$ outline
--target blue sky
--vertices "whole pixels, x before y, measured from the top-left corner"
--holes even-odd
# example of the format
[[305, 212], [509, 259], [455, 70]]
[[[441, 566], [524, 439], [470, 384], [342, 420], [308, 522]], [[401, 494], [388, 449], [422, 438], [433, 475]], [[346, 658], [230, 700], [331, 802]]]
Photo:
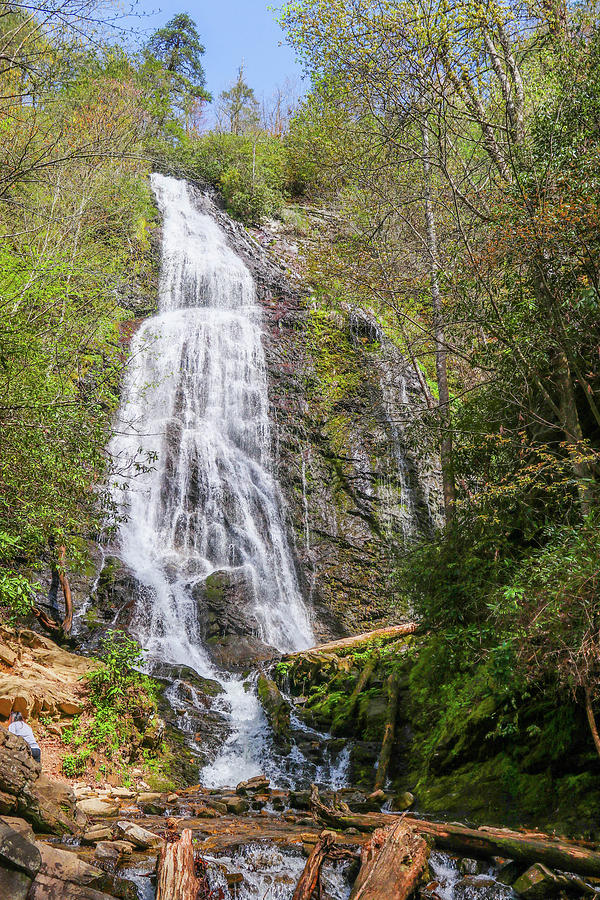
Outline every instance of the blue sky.
[[294, 51], [284, 43], [284, 34], [275, 21], [275, 15], [267, 6], [278, 6], [278, 0], [228, 0], [185, 0], [166, 3], [139, 0], [136, 8], [145, 14], [136, 27], [149, 34], [179, 12], [187, 12], [195, 21], [206, 50], [203, 61], [207, 77], [207, 87], [215, 98], [234, 78], [243, 59], [246, 81], [255, 91], [257, 97], [269, 96], [277, 84], [282, 84], [288, 76], [299, 80], [300, 68], [295, 61]]

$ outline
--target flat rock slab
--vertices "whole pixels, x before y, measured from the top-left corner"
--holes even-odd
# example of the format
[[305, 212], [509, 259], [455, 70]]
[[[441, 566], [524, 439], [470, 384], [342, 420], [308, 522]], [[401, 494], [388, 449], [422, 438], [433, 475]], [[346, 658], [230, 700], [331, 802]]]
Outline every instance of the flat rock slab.
[[117, 830], [124, 839], [142, 850], [161, 847], [164, 843], [164, 839], [153, 832], [146, 829], [135, 823], [121, 820], [117, 824]]
[[97, 798], [91, 798], [78, 801], [76, 805], [77, 810], [89, 816], [96, 817], [107, 817], [116, 815], [120, 809], [119, 804], [108, 800]]

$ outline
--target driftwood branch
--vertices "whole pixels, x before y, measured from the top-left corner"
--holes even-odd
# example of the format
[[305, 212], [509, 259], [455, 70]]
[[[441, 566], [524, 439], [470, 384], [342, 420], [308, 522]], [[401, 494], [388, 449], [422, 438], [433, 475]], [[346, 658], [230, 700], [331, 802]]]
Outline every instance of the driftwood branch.
[[63, 592], [65, 604], [65, 616], [62, 623], [62, 628], [66, 635], [71, 632], [73, 617], [73, 609], [72, 596], [67, 576], [64, 570], [64, 565], [66, 550], [65, 546], [61, 546], [59, 550], [59, 560], [61, 568], [59, 570], [59, 579]]
[[330, 831], [323, 831], [319, 839], [311, 853], [296, 887], [292, 900], [310, 900], [319, 883], [321, 867], [325, 859], [333, 847], [336, 840], [336, 834]]
[[65, 608], [65, 615], [62, 622], [60, 623], [51, 618], [45, 611], [36, 606], [32, 609], [33, 614], [46, 629], [53, 632], [61, 632], [65, 634], [70, 634], [72, 628], [73, 618], [73, 606], [72, 595], [67, 575], [64, 569], [64, 564], [66, 552], [66, 548], [62, 545], [59, 549], [59, 562], [58, 577], [63, 593]]
[[394, 823], [385, 828], [375, 830], [372, 838], [364, 848], [361, 857], [361, 867], [350, 896], [350, 900], [380, 900], [384, 897], [388, 900], [408, 900], [413, 894], [421, 881], [426, 870], [430, 849], [428, 843], [401, 819], [397, 819]]

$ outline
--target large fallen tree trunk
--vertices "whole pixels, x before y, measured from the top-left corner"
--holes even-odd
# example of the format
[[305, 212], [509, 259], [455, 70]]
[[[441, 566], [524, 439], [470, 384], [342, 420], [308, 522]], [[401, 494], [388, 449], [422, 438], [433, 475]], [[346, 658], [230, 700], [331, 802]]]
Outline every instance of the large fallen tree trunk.
[[197, 900], [201, 884], [195, 873], [194, 853], [192, 843], [192, 833], [190, 829], [184, 829], [179, 839], [167, 841], [160, 854], [158, 863], [156, 900]]
[[330, 642], [311, 648], [307, 651], [298, 651], [297, 653], [287, 654], [286, 658], [302, 655], [303, 652], [335, 652], [339, 650], [351, 649], [375, 640], [384, 644], [402, 637], [415, 633], [419, 626], [415, 623], [405, 623], [400, 625], [386, 627], [346, 638]]
[[293, 896], [293, 900], [310, 900], [319, 882], [321, 867], [324, 861], [334, 844], [337, 836], [331, 831], [324, 831], [321, 835], [310, 855], [297, 885]]
[[[403, 820], [419, 834], [432, 836], [437, 847], [476, 856], [490, 857], [500, 856], [527, 863], [540, 862], [550, 867], [583, 875], [600, 876], [600, 851], [574, 842], [552, 838], [546, 835], [524, 834], [506, 829], [488, 827], [476, 829], [457, 824], [431, 822], [406, 815]], [[353, 828], [366, 832], [387, 826], [398, 820], [398, 816], [373, 813], [361, 814], [327, 807], [320, 800], [317, 787], [313, 786], [311, 797], [311, 809], [323, 823], [341, 829]]]
[[374, 785], [374, 791], [383, 789], [385, 784], [395, 738], [396, 715], [397, 711], [400, 679], [397, 672], [393, 672], [388, 678], [386, 685], [386, 689], [388, 700], [388, 704], [386, 718], [386, 723], [380, 753], [378, 759]]
[[418, 835], [401, 819], [397, 819], [394, 823], [385, 828], [377, 829], [369, 842], [363, 849], [361, 856], [361, 867], [350, 896], [350, 900], [381, 900], [382, 896], [389, 900], [407, 900], [414, 894], [426, 870], [429, 854], [429, 847], [426, 841]]

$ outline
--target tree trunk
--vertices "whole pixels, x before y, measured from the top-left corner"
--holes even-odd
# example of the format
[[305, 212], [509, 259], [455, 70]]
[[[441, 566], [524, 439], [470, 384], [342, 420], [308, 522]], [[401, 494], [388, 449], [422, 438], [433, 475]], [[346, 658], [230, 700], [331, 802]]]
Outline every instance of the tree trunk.
[[386, 722], [382, 744], [378, 760], [374, 784], [374, 791], [379, 790], [384, 788], [395, 738], [395, 728], [399, 690], [399, 677], [397, 672], [393, 672], [387, 680], [386, 689], [388, 697], [388, 706], [386, 718]]
[[557, 364], [557, 371], [560, 389], [560, 399], [561, 423], [568, 445], [568, 451], [572, 467], [577, 480], [577, 487], [582, 513], [586, 516], [590, 511], [592, 500], [592, 474], [588, 463], [583, 456], [583, 435], [576, 403], [570, 367], [566, 354], [561, 350], [558, 355]]
[[190, 829], [185, 829], [182, 833], [180, 839], [169, 842], [164, 845], [159, 858], [158, 867], [156, 900], [196, 900], [201, 885], [195, 874], [194, 855], [192, 843], [192, 833]]
[[439, 261], [437, 232], [432, 197], [429, 129], [426, 122], [423, 129], [423, 162], [426, 230], [427, 262], [429, 268], [434, 336], [440, 432], [440, 452], [445, 519], [447, 525], [452, 521], [456, 494], [453, 461], [453, 443], [451, 425], [450, 400], [447, 373], [447, 354], [445, 338], [444, 319], [439, 281]]
[[596, 750], [600, 757], [600, 736], [598, 730], [592, 703], [591, 693], [589, 687], [585, 686], [584, 690], [585, 694], [585, 705], [588, 722]]
[[352, 721], [353, 715], [361, 693], [367, 688], [375, 668], [379, 659], [379, 653], [374, 653], [368, 660], [361, 672], [358, 680], [352, 692], [347, 705], [341, 707], [340, 714], [334, 717], [331, 728], [331, 733], [336, 736], [343, 730], [347, 723]]
[[[68, 579], [64, 570], [59, 569], [59, 579], [63, 592], [65, 604], [65, 616], [62, 623], [62, 628], [65, 634], [69, 634], [72, 628], [73, 612], [72, 596]], [[59, 562], [61, 567], [64, 566], [66, 548], [62, 545], [59, 550]]]
[[[452, 823], [438, 823], [417, 819], [411, 816], [404, 816], [403, 820], [419, 834], [431, 836], [438, 847], [468, 855], [489, 857], [500, 856], [527, 863], [540, 862], [550, 867], [583, 875], [600, 876], [600, 853], [573, 842], [555, 840], [546, 835], [526, 834], [498, 828], [486, 828], [475, 829]], [[400, 817], [377, 813], [361, 814], [328, 809], [320, 800], [317, 787], [313, 786], [311, 794], [311, 807], [320, 820], [329, 825], [341, 829], [352, 828], [368, 832], [398, 821]]]
[[348, 900], [380, 900], [384, 897], [388, 900], [406, 900], [413, 895], [421, 880], [426, 869], [429, 855], [429, 847], [426, 841], [415, 833], [403, 820], [397, 819], [394, 823], [386, 828], [377, 829], [372, 838], [362, 851], [360, 871]]
[[326, 857], [336, 840], [336, 835], [330, 831], [323, 831], [319, 840], [312, 851], [307, 861], [304, 869], [296, 887], [292, 900], [310, 900], [319, 882], [321, 867]]

